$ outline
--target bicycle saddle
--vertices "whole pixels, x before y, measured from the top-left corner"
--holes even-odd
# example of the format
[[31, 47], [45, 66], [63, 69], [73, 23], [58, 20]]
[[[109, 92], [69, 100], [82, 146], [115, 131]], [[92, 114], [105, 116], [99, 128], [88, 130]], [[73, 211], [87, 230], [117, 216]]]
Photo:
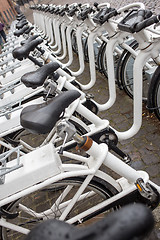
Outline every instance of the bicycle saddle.
[[56, 123], [59, 119], [60, 116], [69, 105], [75, 100], [80, 97], [80, 93], [79, 92], [74, 90], [70, 90], [62, 93], [57, 96], [51, 100], [43, 103], [41, 104], [37, 104], [29, 106], [28, 106], [22, 110], [20, 117], [20, 122], [22, 126], [30, 131], [39, 134], [45, 134], [50, 132]]
[[124, 206], [124, 207], [118, 211], [112, 213], [106, 217], [99, 221], [88, 226], [82, 227], [77, 227], [56, 219], [52, 219], [42, 222], [44, 223], [39, 224], [34, 228], [30, 232], [24, 240], [35, 240], [39, 239], [56, 240], [89, 240], [123, 240], [144, 239], [143, 237], [153, 229], [154, 223], [154, 219], [152, 214], [150, 210], [145, 206], [141, 204], [137, 204], [133, 205]]
[[20, 21], [16, 24], [16, 28], [19, 29], [23, 28], [24, 26], [28, 24], [28, 21], [25, 19], [24, 19]]
[[25, 16], [24, 14], [20, 14], [16, 16], [17, 21], [20, 21], [27, 18]]
[[28, 28], [25, 32], [27, 35], [33, 28], [34, 30], [34, 26], [32, 26]]
[[26, 87], [30, 87], [34, 89], [40, 86], [42, 86], [45, 80], [49, 74], [50, 74], [57, 70], [60, 66], [57, 62], [51, 62], [41, 67], [35, 71], [30, 72], [25, 74], [21, 77], [21, 82], [23, 82]]
[[12, 52], [13, 57], [16, 59], [20, 60], [20, 61], [24, 59], [22, 58], [26, 58], [28, 57], [30, 52], [34, 50], [36, 46], [43, 42], [43, 40], [41, 39], [36, 39], [28, 43], [23, 45], [23, 46], [15, 48]]
[[25, 40], [21, 41], [21, 45], [27, 44], [32, 41], [36, 39], [38, 37], [39, 37], [38, 33], [37, 35], [34, 35]]
[[27, 32], [25, 31], [29, 29], [29, 26], [27, 26], [29, 25], [25, 26], [22, 28], [18, 30], [16, 30], [14, 31], [14, 35], [18, 37], [24, 33]]

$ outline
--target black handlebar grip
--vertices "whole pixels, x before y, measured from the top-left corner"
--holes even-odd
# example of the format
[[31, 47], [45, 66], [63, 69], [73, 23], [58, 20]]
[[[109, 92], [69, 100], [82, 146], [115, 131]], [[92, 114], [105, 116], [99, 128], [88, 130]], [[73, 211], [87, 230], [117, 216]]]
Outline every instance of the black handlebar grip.
[[76, 7], [72, 8], [74, 9], [69, 10], [68, 15], [72, 17], [75, 13], [77, 10], [78, 12], [78, 8]]
[[137, 16], [134, 23], [134, 26], [136, 26], [136, 24], [141, 23], [145, 18], [145, 10], [144, 9], [140, 9], [137, 14]]
[[98, 3], [96, 2], [94, 2], [94, 6], [97, 8], [98, 7]]
[[135, 32], [138, 32], [147, 27], [152, 25], [152, 24], [160, 22], [159, 21], [159, 17], [158, 16], [155, 16], [151, 17], [147, 19], [146, 19], [142, 22], [138, 23], [135, 27]]
[[92, 12], [93, 9], [90, 7], [88, 9], [87, 7], [84, 11], [83, 9], [82, 12], [78, 15], [78, 19], [81, 20], [85, 20], [87, 18], [88, 14]]
[[97, 15], [94, 16], [93, 20], [95, 23], [102, 24], [101, 22], [101, 18], [102, 20], [104, 16], [109, 13], [111, 9], [107, 7], [104, 7], [104, 8], [100, 10], [97, 14]]
[[111, 18], [118, 15], [118, 13], [116, 9], [112, 9], [111, 11], [102, 17], [101, 18], [101, 24], [102, 24], [107, 21]]

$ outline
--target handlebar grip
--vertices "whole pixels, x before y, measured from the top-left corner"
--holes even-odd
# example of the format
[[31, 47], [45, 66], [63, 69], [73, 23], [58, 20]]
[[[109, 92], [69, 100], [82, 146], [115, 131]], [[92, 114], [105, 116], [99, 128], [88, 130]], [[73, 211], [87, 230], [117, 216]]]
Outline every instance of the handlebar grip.
[[75, 13], [77, 10], [78, 12], [78, 8], [76, 7], [72, 9], [68, 12], [68, 14], [71, 18]]
[[101, 24], [101, 18], [102, 20], [104, 16], [109, 13], [111, 9], [107, 7], [106, 7], [102, 9], [96, 14], [98, 15], [94, 16], [93, 21], [96, 23]]
[[152, 17], [151, 17], [147, 19], [142, 22], [138, 23], [135, 27], [135, 32], [138, 32], [147, 27], [150, 26], [155, 23], [158, 23], [160, 19], [159, 18], [158, 16], [154, 16]]
[[96, 2], [94, 2], [94, 6], [97, 8], [98, 7], [98, 3]]
[[145, 10], [144, 9], [140, 9], [138, 12], [137, 17], [134, 24], [135, 25], [138, 23], [142, 22], [145, 18]]
[[101, 24], [102, 24], [107, 21], [114, 16], [117, 16], [119, 14], [116, 9], [112, 9], [111, 11], [102, 17], [101, 17], [100, 21], [101, 19]]
[[88, 14], [92, 12], [93, 9], [90, 7], [84, 10], [81, 10], [83, 11], [79, 14], [78, 19], [85, 20], [87, 18]]

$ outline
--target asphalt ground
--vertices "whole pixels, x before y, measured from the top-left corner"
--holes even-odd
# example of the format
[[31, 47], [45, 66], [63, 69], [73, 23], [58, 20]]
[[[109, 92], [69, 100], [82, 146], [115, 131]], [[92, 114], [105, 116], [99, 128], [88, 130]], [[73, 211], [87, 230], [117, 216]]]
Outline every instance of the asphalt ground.
[[[160, 186], [160, 156], [159, 158], [160, 149], [159, 145], [160, 141], [160, 123], [154, 114], [149, 113], [144, 102], [143, 107], [142, 124], [141, 128], [137, 134], [133, 137], [127, 140], [119, 142], [118, 145], [120, 149], [129, 154], [132, 160], [131, 165], [134, 169], [147, 171], [149, 175], [151, 180]], [[115, 104], [108, 110], [98, 113], [101, 118], [108, 119], [111, 126], [120, 131], [124, 131], [130, 128], [132, 124], [133, 117], [132, 110], [133, 105], [132, 99], [129, 98], [123, 90], [120, 90], [117, 86], [117, 95]], [[104, 103], [108, 98], [108, 85], [107, 78], [103, 75], [97, 71], [97, 79], [96, 83], [92, 89], [87, 92], [94, 94], [94, 100], [100, 103]], [[160, 239], [160, 205], [154, 212], [155, 219], [156, 223], [155, 227], [151, 235], [147, 240], [156, 240]], [[90, 79], [88, 62], [86, 63], [84, 72], [76, 79], [80, 82], [86, 84]], [[30, 6], [26, 5], [21, 8], [28, 20], [33, 23], [32, 11], [28, 7]], [[76, 54], [73, 63], [70, 67], [74, 71], [78, 69], [78, 64], [77, 57]], [[40, 1], [40, 3], [52, 3], [52, 1], [46, 1]], [[158, 1], [153, 2], [158, 6], [159, 9]], [[62, 1], [61, 5], [67, 2], [66, 1]], [[122, 5], [127, 1], [121, 1]], [[54, 4], [58, 4], [55, 0]], [[63, 62], [67, 62], [66, 58]], [[149, 1], [146, 1], [148, 4], [149, 6]], [[68, 1], [69, 4], [72, 1]]]

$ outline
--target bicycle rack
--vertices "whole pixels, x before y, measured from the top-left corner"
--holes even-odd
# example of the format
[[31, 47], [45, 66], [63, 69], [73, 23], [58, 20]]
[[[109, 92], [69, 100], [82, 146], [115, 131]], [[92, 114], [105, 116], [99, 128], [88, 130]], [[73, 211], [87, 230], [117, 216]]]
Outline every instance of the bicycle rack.
[[14, 58], [10, 58], [8, 61], [8, 57], [5, 61], [1, 61], [0, 63], [0, 67], [2, 67], [4, 65], [8, 66], [8, 64], [9, 60], [13, 60], [11, 61], [15, 62], [15, 59]]
[[0, 76], [1, 74], [4, 78], [6, 73], [11, 71], [13, 75], [15, 69], [21, 66], [21, 63], [16, 63], [15, 65], [9, 66], [5, 69], [0, 71]]
[[17, 86], [21, 85], [21, 83], [19, 79], [17, 80], [16, 78], [16, 81], [12, 82], [13, 83], [9, 85], [1, 88], [0, 91], [0, 99], [4, 99], [3, 98], [4, 93], [10, 91], [13, 95], [15, 87], [19, 87]]
[[[22, 147], [23, 146], [19, 146], [6, 152], [0, 155], [0, 184], [4, 184], [5, 182], [5, 175], [15, 170], [17, 170], [17, 169], [22, 167], [24, 165], [20, 163], [20, 150]], [[14, 165], [10, 167], [6, 167], [7, 163], [7, 160], [10, 155], [14, 153], [18, 154], [17, 155], [17, 160], [15, 164], [16, 165]]]
[[3, 57], [9, 54], [10, 53], [12, 53], [13, 49], [10, 50], [6, 52], [1, 53], [0, 56], [1, 57]]
[[[11, 117], [11, 113], [18, 110], [19, 109], [23, 108], [22, 107], [21, 103], [22, 103], [23, 98], [22, 98], [17, 101], [15, 101], [7, 105], [0, 108], [0, 117], [5, 116], [8, 121]], [[17, 107], [13, 107], [16, 105], [18, 105]]]

